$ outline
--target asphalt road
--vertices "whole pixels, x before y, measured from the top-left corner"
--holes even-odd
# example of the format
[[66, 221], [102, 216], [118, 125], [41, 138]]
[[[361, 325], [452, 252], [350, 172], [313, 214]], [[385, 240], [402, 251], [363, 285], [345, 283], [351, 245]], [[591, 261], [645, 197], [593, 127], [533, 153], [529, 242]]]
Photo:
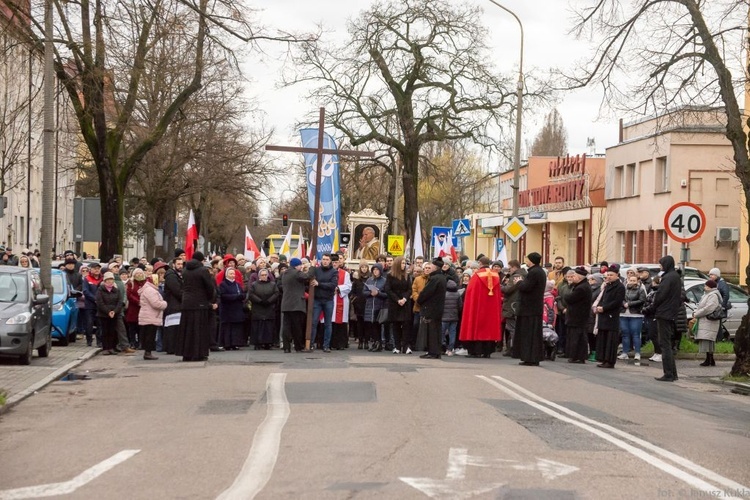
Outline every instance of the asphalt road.
[[412, 498], [750, 498], [750, 398], [732, 394], [725, 388], [687, 377], [674, 384], [655, 382], [659, 367], [618, 366], [614, 371], [556, 361], [537, 368], [520, 366], [510, 358], [421, 360], [417, 357], [350, 350], [327, 355], [245, 351], [212, 354], [208, 363], [182, 363], [168, 355], [151, 364], [137, 357], [94, 357], [76, 371], [90, 380], [58, 381], [0, 417], [0, 500], [61, 495], [80, 499]]

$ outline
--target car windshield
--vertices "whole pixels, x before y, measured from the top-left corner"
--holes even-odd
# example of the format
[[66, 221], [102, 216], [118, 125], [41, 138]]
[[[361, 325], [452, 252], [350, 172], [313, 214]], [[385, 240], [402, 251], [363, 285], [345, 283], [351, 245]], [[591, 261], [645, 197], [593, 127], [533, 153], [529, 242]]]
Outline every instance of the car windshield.
[[65, 292], [65, 288], [63, 280], [63, 276], [59, 274], [52, 274], [52, 283], [55, 296], [56, 295], [62, 294]]
[[26, 273], [4, 273], [0, 275], [0, 302], [13, 302], [22, 303], [28, 301], [28, 290], [27, 277]]

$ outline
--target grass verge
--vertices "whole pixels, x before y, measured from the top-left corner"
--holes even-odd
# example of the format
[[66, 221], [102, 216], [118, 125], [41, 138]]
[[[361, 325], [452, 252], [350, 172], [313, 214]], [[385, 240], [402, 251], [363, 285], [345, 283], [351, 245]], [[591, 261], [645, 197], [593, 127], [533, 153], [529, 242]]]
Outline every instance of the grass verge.
[[746, 383], [750, 383], [750, 377], [746, 376], [733, 376], [730, 374], [725, 374], [720, 380], [734, 382]]
[[[684, 353], [698, 353], [698, 344], [684, 336], [680, 343], [679, 352]], [[734, 343], [729, 341], [724, 341], [715, 343], [715, 354], [734, 354]], [[642, 346], [641, 351], [642, 355], [648, 354], [649, 356], [654, 353], [653, 343], [650, 341]]]

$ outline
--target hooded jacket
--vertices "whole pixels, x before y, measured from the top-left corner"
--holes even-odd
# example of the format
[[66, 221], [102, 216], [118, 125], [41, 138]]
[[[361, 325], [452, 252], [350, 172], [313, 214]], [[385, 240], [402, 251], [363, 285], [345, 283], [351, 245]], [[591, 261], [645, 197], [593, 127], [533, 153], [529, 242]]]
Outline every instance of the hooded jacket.
[[182, 310], [212, 309], [212, 304], [216, 303], [216, 289], [214, 283], [208, 270], [200, 261], [194, 259], [186, 262], [183, 273], [183, 283]]
[[653, 306], [655, 311], [654, 318], [675, 321], [680, 311], [684, 306], [681, 299], [682, 285], [680, 278], [675, 268], [675, 262], [672, 256], [668, 255], [661, 258], [659, 262], [664, 272], [661, 278], [660, 284], [654, 296]]

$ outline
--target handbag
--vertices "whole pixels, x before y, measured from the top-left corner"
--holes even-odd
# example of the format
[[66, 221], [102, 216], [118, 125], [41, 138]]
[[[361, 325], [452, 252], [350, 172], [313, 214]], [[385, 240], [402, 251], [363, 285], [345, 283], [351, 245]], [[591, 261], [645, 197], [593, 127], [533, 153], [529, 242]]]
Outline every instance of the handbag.
[[727, 317], [727, 313], [725, 309], [721, 306], [706, 316], [707, 320], [719, 320], [724, 319]]
[[384, 307], [380, 309], [377, 317], [377, 321], [379, 324], [383, 324], [388, 323], [388, 307]]

